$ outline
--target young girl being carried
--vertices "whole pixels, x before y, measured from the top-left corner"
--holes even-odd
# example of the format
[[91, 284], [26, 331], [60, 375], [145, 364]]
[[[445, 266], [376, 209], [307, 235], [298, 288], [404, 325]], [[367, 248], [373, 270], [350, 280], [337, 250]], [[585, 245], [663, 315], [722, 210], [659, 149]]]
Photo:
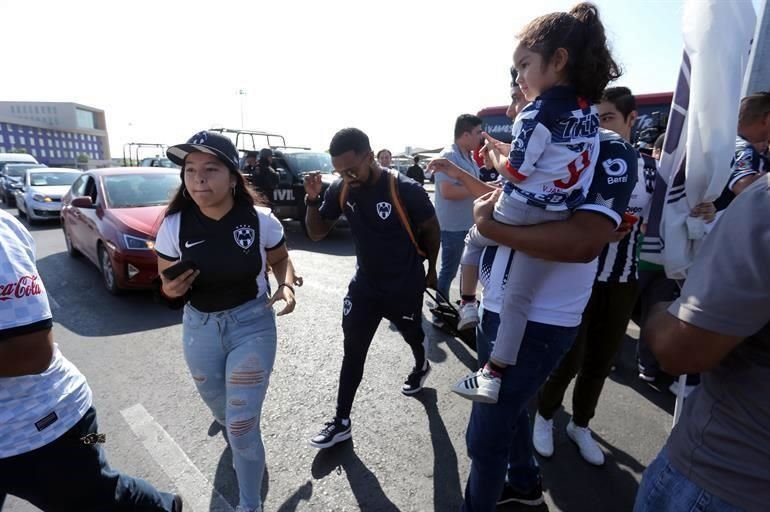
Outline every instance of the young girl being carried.
[[[528, 225], [564, 220], [583, 202], [592, 178], [599, 151], [599, 120], [595, 106], [609, 81], [619, 78], [620, 72], [608, 49], [604, 30], [595, 5], [581, 2], [569, 12], [557, 12], [537, 18], [525, 26], [513, 55], [513, 65], [518, 74], [516, 82], [529, 103], [516, 117], [513, 127], [513, 141], [510, 147], [486, 135], [488, 142], [484, 150], [488, 159], [507, 180], [495, 207], [494, 220], [511, 225]], [[488, 403], [496, 403], [505, 367], [515, 364], [526, 326], [531, 303], [545, 277], [557, 263], [538, 259], [517, 251], [507, 279], [499, 333], [490, 359], [486, 366], [455, 384], [453, 391], [471, 400]], [[482, 236], [474, 226], [469, 232], [462, 260], [460, 328], [473, 328], [479, 321], [476, 292], [481, 254], [485, 246], [497, 244]], [[455, 175], [459, 170], [446, 160], [438, 159], [429, 164], [434, 171]]]

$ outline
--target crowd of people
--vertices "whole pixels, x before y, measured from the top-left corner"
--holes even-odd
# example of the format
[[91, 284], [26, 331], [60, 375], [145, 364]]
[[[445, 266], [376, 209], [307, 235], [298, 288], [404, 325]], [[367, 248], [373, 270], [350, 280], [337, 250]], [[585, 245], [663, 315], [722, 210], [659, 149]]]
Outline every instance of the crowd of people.
[[[691, 214], [709, 224], [710, 231], [684, 283], [668, 279], [663, 268], [645, 259], [644, 235], [651, 222], [660, 222], [667, 184], [657, 170], [664, 139], [661, 135], [649, 156], [631, 145], [637, 111], [633, 93], [626, 87], [608, 85], [620, 77], [595, 5], [583, 2], [569, 11], [539, 16], [523, 28], [513, 55], [510, 116], [513, 120], [513, 142], [505, 145], [482, 131], [482, 119], [466, 113], [456, 118], [453, 141], [428, 167], [437, 181], [433, 202], [423, 187], [424, 175], [417, 156], [406, 175], [391, 170], [391, 151], [373, 152], [368, 135], [356, 128], [341, 129], [328, 146], [338, 180], [326, 188], [317, 172], [304, 176], [307, 233], [315, 242], [324, 238], [343, 214], [348, 219], [358, 262], [342, 304], [343, 354], [334, 413], [309, 443], [322, 450], [352, 438], [352, 410], [371, 342], [383, 317], [393, 322], [415, 358], [400, 390], [406, 397], [420, 393], [431, 371], [423, 319], [423, 293], [429, 287], [449, 303], [452, 284], [460, 272], [459, 329], [476, 329], [478, 370], [446, 387], [473, 402], [465, 439], [471, 462], [462, 511], [490, 511], [507, 502], [536, 507], [544, 502], [540, 470], [534, 455], [554, 456], [553, 419], [573, 378], [572, 418], [565, 430], [587, 463], [601, 467], [606, 456], [588, 428], [630, 319], [641, 326], [637, 350], [639, 379], [657, 386], [665, 374], [700, 379], [668, 441], [645, 472], [634, 505], [635, 512], [768, 510], [770, 501], [770, 279], [761, 262], [770, 251], [770, 178], [767, 173], [767, 146], [770, 139], [770, 91], [742, 99], [731, 176], [722, 198], [693, 206]], [[168, 150], [168, 157], [181, 167], [182, 183], [165, 212], [155, 244], [163, 296], [183, 309], [182, 344], [191, 379], [215, 420], [226, 428], [239, 488], [238, 512], [262, 511], [260, 489], [266, 460], [259, 421], [276, 354], [275, 305], [283, 303], [279, 316], [294, 311], [298, 283], [282, 226], [239, 170], [239, 152], [228, 138], [205, 130]], [[36, 266], [33, 237], [15, 218], [0, 210], [0, 508], [5, 494], [17, 495], [46, 511], [183, 510], [182, 498], [109, 468], [97, 429], [96, 412], [86, 379], [55, 345], [48, 297]], [[246, 176], [269, 198], [276, 183], [269, 150], [247, 156]], [[529, 418], [528, 403], [538, 402], [534, 422]], [[278, 286], [272, 289], [266, 277], [269, 268]]]

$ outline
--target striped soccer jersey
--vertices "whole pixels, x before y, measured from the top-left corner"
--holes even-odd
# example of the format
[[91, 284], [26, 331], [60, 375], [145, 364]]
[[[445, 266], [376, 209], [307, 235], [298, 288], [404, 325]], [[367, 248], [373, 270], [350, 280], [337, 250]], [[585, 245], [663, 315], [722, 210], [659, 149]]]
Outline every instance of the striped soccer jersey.
[[638, 179], [634, 188], [627, 210], [639, 218], [628, 235], [620, 241], [608, 244], [603, 250], [598, 260], [597, 280], [604, 282], [625, 282], [637, 280], [639, 245], [641, 237], [641, 226], [645, 223], [648, 216], [649, 208], [655, 186], [657, 174], [657, 167], [656, 162], [652, 157], [638, 152]]

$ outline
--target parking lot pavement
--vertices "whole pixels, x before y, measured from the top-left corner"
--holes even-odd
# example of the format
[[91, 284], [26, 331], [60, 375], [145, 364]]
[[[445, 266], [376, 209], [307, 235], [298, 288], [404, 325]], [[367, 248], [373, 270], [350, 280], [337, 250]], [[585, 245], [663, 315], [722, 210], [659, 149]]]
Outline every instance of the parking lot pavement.
[[[354, 267], [354, 253], [349, 231], [336, 229], [326, 242], [307, 242], [296, 223], [287, 223], [287, 234], [295, 265], [307, 284], [297, 292], [298, 306], [294, 314], [278, 318], [279, 350], [262, 417], [262, 428], [267, 454], [267, 472], [262, 485], [266, 511], [458, 511], [469, 467], [463, 438], [471, 403], [453, 395], [448, 388], [457, 378], [475, 367], [474, 353], [463, 344], [424, 324], [430, 340], [429, 356], [434, 368], [423, 392], [409, 399], [400, 394], [400, 386], [412, 364], [410, 349], [386, 321], [380, 324], [353, 410], [353, 441], [322, 452], [309, 447], [307, 441], [333, 413], [342, 348], [340, 323], [342, 299]], [[92, 388], [111, 465], [146, 479], [165, 490], [195, 490], [195, 504], [189, 510], [224, 510], [237, 506], [237, 486], [227, 441], [196, 393], [182, 356], [180, 313], [154, 303], [149, 293], [130, 293], [116, 298], [105, 291], [96, 267], [84, 259], [67, 256], [59, 226], [55, 223], [34, 227], [40, 271], [54, 302], [55, 337], [65, 355], [86, 375]], [[566, 411], [556, 416], [555, 455], [551, 460], [541, 460], [547, 504], [537, 510], [566, 511], [629, 511], [643, 470], [661, 447], [670, 428], [673, 399], [637, 383], [630, 341], [626, 344], [618, 367], [608, 380], [592, 428], [608, 456], [602, 469], [585, 464], [564, 432], [571, 408], [569, 392], [565, 404]], [[11, 497], [3, 511], [18, 512], [36, 509]]]

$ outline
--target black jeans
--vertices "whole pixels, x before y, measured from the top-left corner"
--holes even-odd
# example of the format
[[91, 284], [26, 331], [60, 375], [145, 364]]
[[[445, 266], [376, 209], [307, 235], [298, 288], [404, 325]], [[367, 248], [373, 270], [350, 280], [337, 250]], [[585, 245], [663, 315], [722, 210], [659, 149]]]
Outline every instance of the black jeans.
[[159, 492], [147, 482], [117, 472], [109, 468], [103, 448], [98, 444], [87, 445], [80, 439], [88, 434], [97, 432], [96, 411], [92, 406], [75, 426], [55, 441], [38, 449], [12, 457], [0, 459], [0, 510], [6, 494], [11, 494], [28, 501], [45, 512], [100, 512], [145, 511], [149, 512], [174, 511], [173, 495]]
[[348, 293], [343, 302], [343, 312], [342, 325], [344, 337], [344, 354], [340, 376], [338, 392], [336, 417], [342, 419], [349, 418], [356, 392], [362, 380], [366, 357], [375, 333], [383, 317], [390, 320], [396, 327], [413, 352], [416, 367], [422, 367], [426, 357], [425, 336], [422, 326], [422, 310], [424, 287], [423, 283], [416, 284], [414, 288], [398, 294], [384, 295], [368, 289], [367, 285], [354, 279], [350, 284]]
[[578, 336], [574, 344], [557, 369], [553, 371], [540, 391], [538, 407], [539, 414], [547, 419], [551, 419], [562, 403], [565, 392], [573, 378], [577, 377], [573, 393], [573, 422], [579, 427], [587, 427], [594, 414], [606, 378], [609, 374], [615, 355], [624, 337], [637, 295], [636, 282], [622, 283], [595, 282], [592, 294], [584, 312]]

